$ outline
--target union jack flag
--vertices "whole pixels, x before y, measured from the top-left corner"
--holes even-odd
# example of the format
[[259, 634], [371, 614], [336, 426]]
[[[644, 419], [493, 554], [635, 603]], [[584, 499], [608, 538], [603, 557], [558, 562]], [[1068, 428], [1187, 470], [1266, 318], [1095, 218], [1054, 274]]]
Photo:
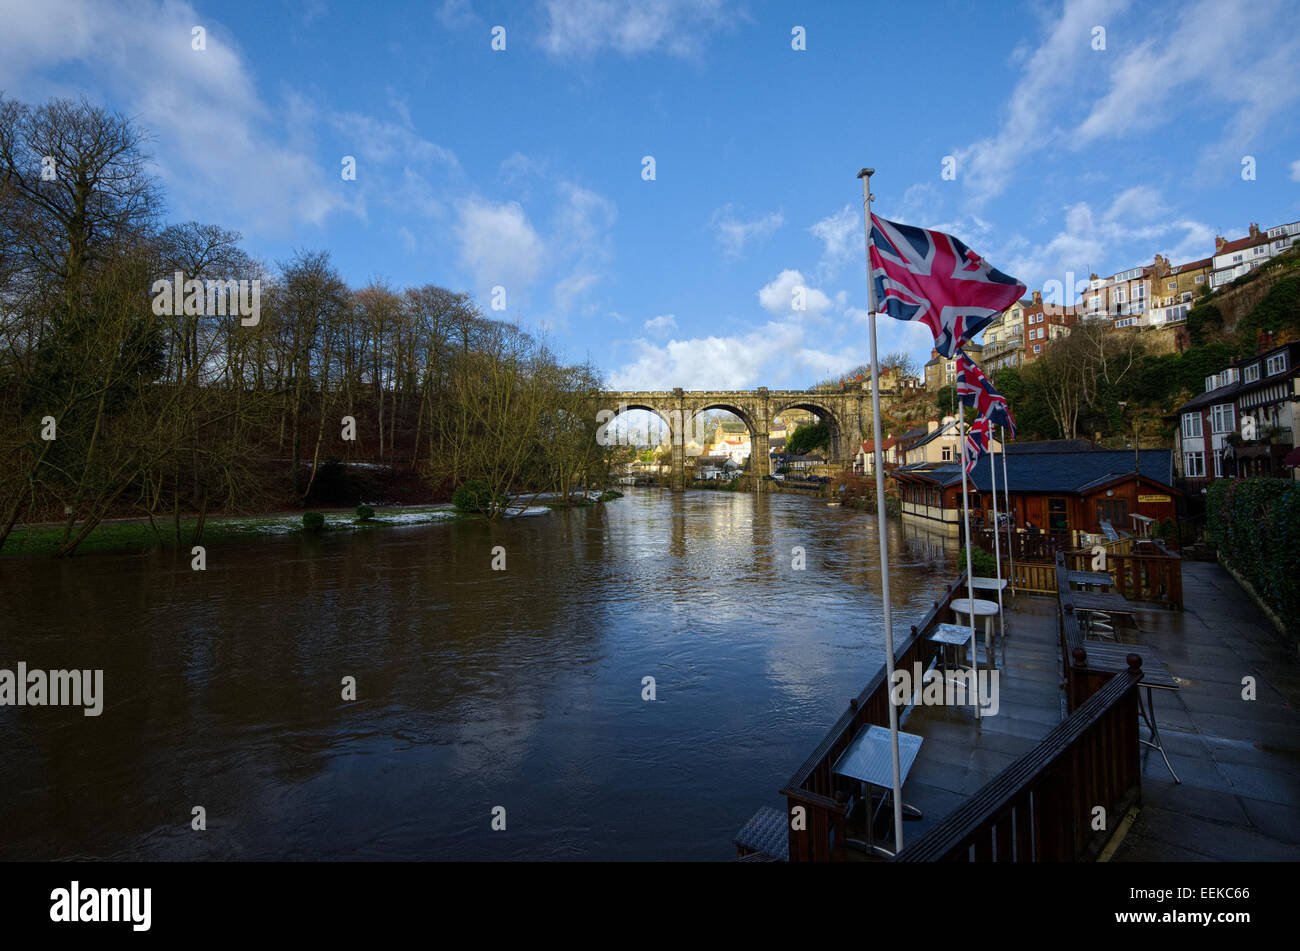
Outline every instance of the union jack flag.
[[955, 350], [982, 330], [997, 314], [1021, 298], [1027, 286], [995, 269], [954, 236], [886, 220], [873, 214], [869, 250], [871, 273], [875, 286], [877, 310], [901, 320], [918, 320], [930, 327], [935, 339], [935, 350], [950, 360]]
[[983, 372], [962, 350], [958, 350], [956, 359], [957, 381], [957, 396], [960, 402], [975, 409], [979, 419], [991, 421], [995, 425], [1003, 426], [1015, 438], [1016, 428], [1005, 398], [994, 387], [992, 383]]
[[992, 428], [992, 424], [988, 418], [979, 418], [968, 427], [962, 455], [963, 463], [968, 474], [973, 470], [981, 455], [989, 453]]

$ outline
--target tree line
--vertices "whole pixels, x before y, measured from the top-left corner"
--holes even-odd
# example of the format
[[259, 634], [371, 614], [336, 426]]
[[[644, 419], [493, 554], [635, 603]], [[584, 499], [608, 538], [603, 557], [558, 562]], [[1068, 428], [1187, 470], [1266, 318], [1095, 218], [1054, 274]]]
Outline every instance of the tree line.
[[[517, 325], [483, 315], [467, 295], [432, 284], [402, 289], [377, 280], [357, 289], [347, 284], [325, 250], [303, 250], [270, 268], [244, 251], [240, 234], [215, 224], [165, 222], [163, 194], [145, 147], [148, 135], [130, 120], [86, 101], [56, 100], [34, 107], [0, 96], [0, 455], [0, 550], [19, 521], [63, 520], [61, 555], [69, 555], [105, 517], [131, 513], [166, 523], [181, 544], [181, 512], [200, 516], [192, 535], [197, 541], [207, 512], [247, 511], [309, 499], [326, 459], [364, 460], [417, 470], [429, 486], [445, 491], [472, 478], [489, 484], [494, 497], [604, 483], [612, 457], [595, 439], [599, 375], [591, 365], [571, 365]], [[226, 307], [220, 291], [243, 286]]]

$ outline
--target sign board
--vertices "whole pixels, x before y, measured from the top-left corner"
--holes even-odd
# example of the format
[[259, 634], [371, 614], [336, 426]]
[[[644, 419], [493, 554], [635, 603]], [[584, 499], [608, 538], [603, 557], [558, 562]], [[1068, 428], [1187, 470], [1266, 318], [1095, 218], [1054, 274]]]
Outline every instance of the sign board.
[[1137, 500], [1141, 503], [1167, 503], [1171, 501], [1171, 497], [1163, 494], [1157, 494], [1153, 495], [1139, 495]]

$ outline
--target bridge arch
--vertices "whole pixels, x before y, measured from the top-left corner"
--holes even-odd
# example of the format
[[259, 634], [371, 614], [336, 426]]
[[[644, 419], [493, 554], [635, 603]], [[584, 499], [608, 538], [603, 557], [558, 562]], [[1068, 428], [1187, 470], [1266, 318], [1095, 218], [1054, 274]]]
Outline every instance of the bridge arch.
[[859, 434], [849, 431], [846, 422], [829, 402], [811, 398], [798, 397], [793, 399], [778, 401], [772, 408], [772, 418], [779, 417], [783, 412], [793, 409], [798, 409], [812, 413], [826, 424], [830, 441], [829, 452], [832, 460], [842, 460], [845, 456], [847, 443], [853, 441]]

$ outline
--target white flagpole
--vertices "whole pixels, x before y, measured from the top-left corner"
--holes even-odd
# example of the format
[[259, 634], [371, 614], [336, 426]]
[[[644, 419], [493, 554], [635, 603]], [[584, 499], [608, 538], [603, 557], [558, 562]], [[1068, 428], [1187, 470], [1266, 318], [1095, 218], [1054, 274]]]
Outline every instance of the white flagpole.
[[[896, 854], [903, 850], [903, 818], [898, 730], [899, 711], [892, 698], [895, 658], [892, 625], [889, 560], [888, 553], [884, 469], [876, 325], [878, 320], [870, 256], [871, 206], [870, 178], [874, 173], [874, 169], [863, 168], [857, 175], [862, 181], [864, 209], [864, 226], [867, 258], [869, 329], [872, 378], [873, 446], [877, 499], [877, 528], [881, 574], [881, 591], [886, 652], [887, 683], [890, 688], [889, 716], [891, 741], [892, 787]], [[868, 824], [872, 821], [871, 801], [864, 804]]]
[[1013, 539], [1014, 521], [1009, 496], [1009, 481], [1007, 475], [1005, 441], [1005, 427], [999, 427], [1002, 460], [1004, 475], [1004, 489], [1005, 509], [1008, 515], [1008, 545], [1010, 584], [1011, 592], [1016, 595], [1016, 589], [1014, 579], [1014, 562]]
[[964, 405], [959, 405], [957, 415], [959, 427], [958, 454], [962, 483], [963, 518], [965, 529], [965, 544], [967, 560], [966, 570], [968, 586], [968, 614], [971, 636], [970, 648], [975, 698], [975, 715], [977, 724], [981, 717], [980, 698], [978, 675], [978, 642], [976, 637], [973, 586], [973, 553], [971, 543], [969, 507], [969, 497], [965, 459], [965, 438]]
[[[995, 544], [996, 577], [999, 583], [997, 589], [999, 612], [999, 636], [1003, 652], [1005, 652], [1005, 625], [1003, 608], [1001, 564], [1000, 559], [1000, 536], [997, 501], [996, 472], [996, 459], [990, 445], [991, 492], [992, 496], [993, 526], [993, 532]], [[990, 424], [990, 438], [992, 438], [992, 428]]]

